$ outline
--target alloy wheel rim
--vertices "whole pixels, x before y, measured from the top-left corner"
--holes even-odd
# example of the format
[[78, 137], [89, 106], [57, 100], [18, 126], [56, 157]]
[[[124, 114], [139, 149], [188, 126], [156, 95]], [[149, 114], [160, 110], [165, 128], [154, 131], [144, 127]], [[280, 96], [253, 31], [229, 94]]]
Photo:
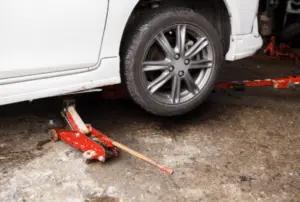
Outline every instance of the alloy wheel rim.
[[198, 28], [192, 25], [184, 24], [177, 24], [172, 26], [171, 26], [157, 34], [149, 44], [142, 65], [143, 83], [148, 92], [157, 102], [165, 104], [179, 104], [190, 101], [197, 96], [209, 81], [215, 61], [212, 47], [206, 35]]

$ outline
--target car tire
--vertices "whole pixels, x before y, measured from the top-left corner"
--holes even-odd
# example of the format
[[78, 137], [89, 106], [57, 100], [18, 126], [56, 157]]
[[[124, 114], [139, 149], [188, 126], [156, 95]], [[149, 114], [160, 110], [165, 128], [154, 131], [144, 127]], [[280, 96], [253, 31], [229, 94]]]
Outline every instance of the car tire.
[[[184, 114], [194, 109], [204, 101], [212, 90], [224, 58], [221, 38], [212, 24], [203, 16], [199, 13], [189, 8], [174, 7], [172, 8], [158, 8], [148, 12], [143, 13], [143, 15], [136, 18], [127, 31], [123, 48], [121, 55], [123, 78], [129, 93], [135, 102], [150, 113], [161, 116], [174, 116]], [[153, 72], [152, 61], [147, 60], [158, 57], [164, 58], [156, 61], [166, 63], [159, 66], [161, 72]], [[172, 74], [168, 81], [164, 81], [159, 78], [164, 74], [168, 76], [168, 71]], [[202, 62], [208, 62], [203, 65], [208, 65], [207, 69], [200, 69]], [[164, 45], [167, 39], [170, 45]], [[201, 75], [205, 82], [197, 77]], [[155, 84], [158, 80], [164, 84]], [[199, 75], [196, 69], [199, 68]], [[177, 59], [179, 54], [180, 59]]]

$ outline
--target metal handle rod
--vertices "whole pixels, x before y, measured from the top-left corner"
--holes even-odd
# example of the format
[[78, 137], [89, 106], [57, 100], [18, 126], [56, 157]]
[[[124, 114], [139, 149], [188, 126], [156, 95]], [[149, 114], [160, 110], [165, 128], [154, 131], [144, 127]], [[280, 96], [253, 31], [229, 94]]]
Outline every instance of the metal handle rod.
[[161, 165], [153, 160], [142, 154], [136, 151], [135, 151], [128, 147], [118, 142], [114, 141], [113, 140], [113, 145], [122, 150], [142, 160], [154, 166], [159, 168], [161, 171], [166, 173], [170, 175], [171, 175], [175, 172], [173, 170], [165, 166]]

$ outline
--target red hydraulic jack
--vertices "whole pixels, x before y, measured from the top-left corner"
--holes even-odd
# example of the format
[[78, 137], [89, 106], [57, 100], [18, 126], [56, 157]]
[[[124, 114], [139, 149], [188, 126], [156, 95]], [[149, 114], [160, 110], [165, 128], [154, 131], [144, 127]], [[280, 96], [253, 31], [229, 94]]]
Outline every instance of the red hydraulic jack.
[[69, 105], [63, 109], [62, 116], [64, 117], [70, 128], [69, 130], [65, 129], [53, 129], [49, 132], [54, 142], [60, 140], [83, 152], [83, 157], [88, 160], [97, 160], [104, 163], [107, 160], [114, 157], [117, 157], [119, 153], [119, 149], [124, 151], [154, 166], [158, 167], [161, 171], [171, 175], [173, 174], [173, 170], [167, 167], [161, 165], [149, 158], [133, 150], [122, 144], [111, 139], [105, 135], [88, 124], [85, 124], [77, 112], [74, 105]]

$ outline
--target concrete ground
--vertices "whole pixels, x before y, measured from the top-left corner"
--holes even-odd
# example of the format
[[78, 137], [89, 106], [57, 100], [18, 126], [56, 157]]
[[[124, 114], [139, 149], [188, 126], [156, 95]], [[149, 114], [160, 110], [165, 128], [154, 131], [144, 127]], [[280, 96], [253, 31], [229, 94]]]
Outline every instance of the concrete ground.
[[[270, 201], [300, 201], [300, 92], [296, 90], [253, 89], [242, 92], [219, 91], [212, 94], [206, 103], [193, 112], [181, 117], [173, 118], [161, 118], [150, 115], [128, 100], [109, 101], [101, 99], [96, 95], [84, 95], [79, 98], [78, 109], [87, 121], [119, 141], [173, 168], [176, 173], [172, 176], [164, 175], [154, 168], [124, 153], [118, 158], [105, 164], [97, 163], [85, 164], [80, 153], [61, 142], [51, 144], [47, 132], [50, 119], [57, 125], [63, 124], [59, 114], [60, 106], [60, 98], [55, 98], [0, 107], [0, 201], [85, 201], [89, 202], [116, 201]], [[293, 63], [266, 59], [259, 56], [258, 57], [224, 65], [221, 80], [262, 78], [300, 73]]]

